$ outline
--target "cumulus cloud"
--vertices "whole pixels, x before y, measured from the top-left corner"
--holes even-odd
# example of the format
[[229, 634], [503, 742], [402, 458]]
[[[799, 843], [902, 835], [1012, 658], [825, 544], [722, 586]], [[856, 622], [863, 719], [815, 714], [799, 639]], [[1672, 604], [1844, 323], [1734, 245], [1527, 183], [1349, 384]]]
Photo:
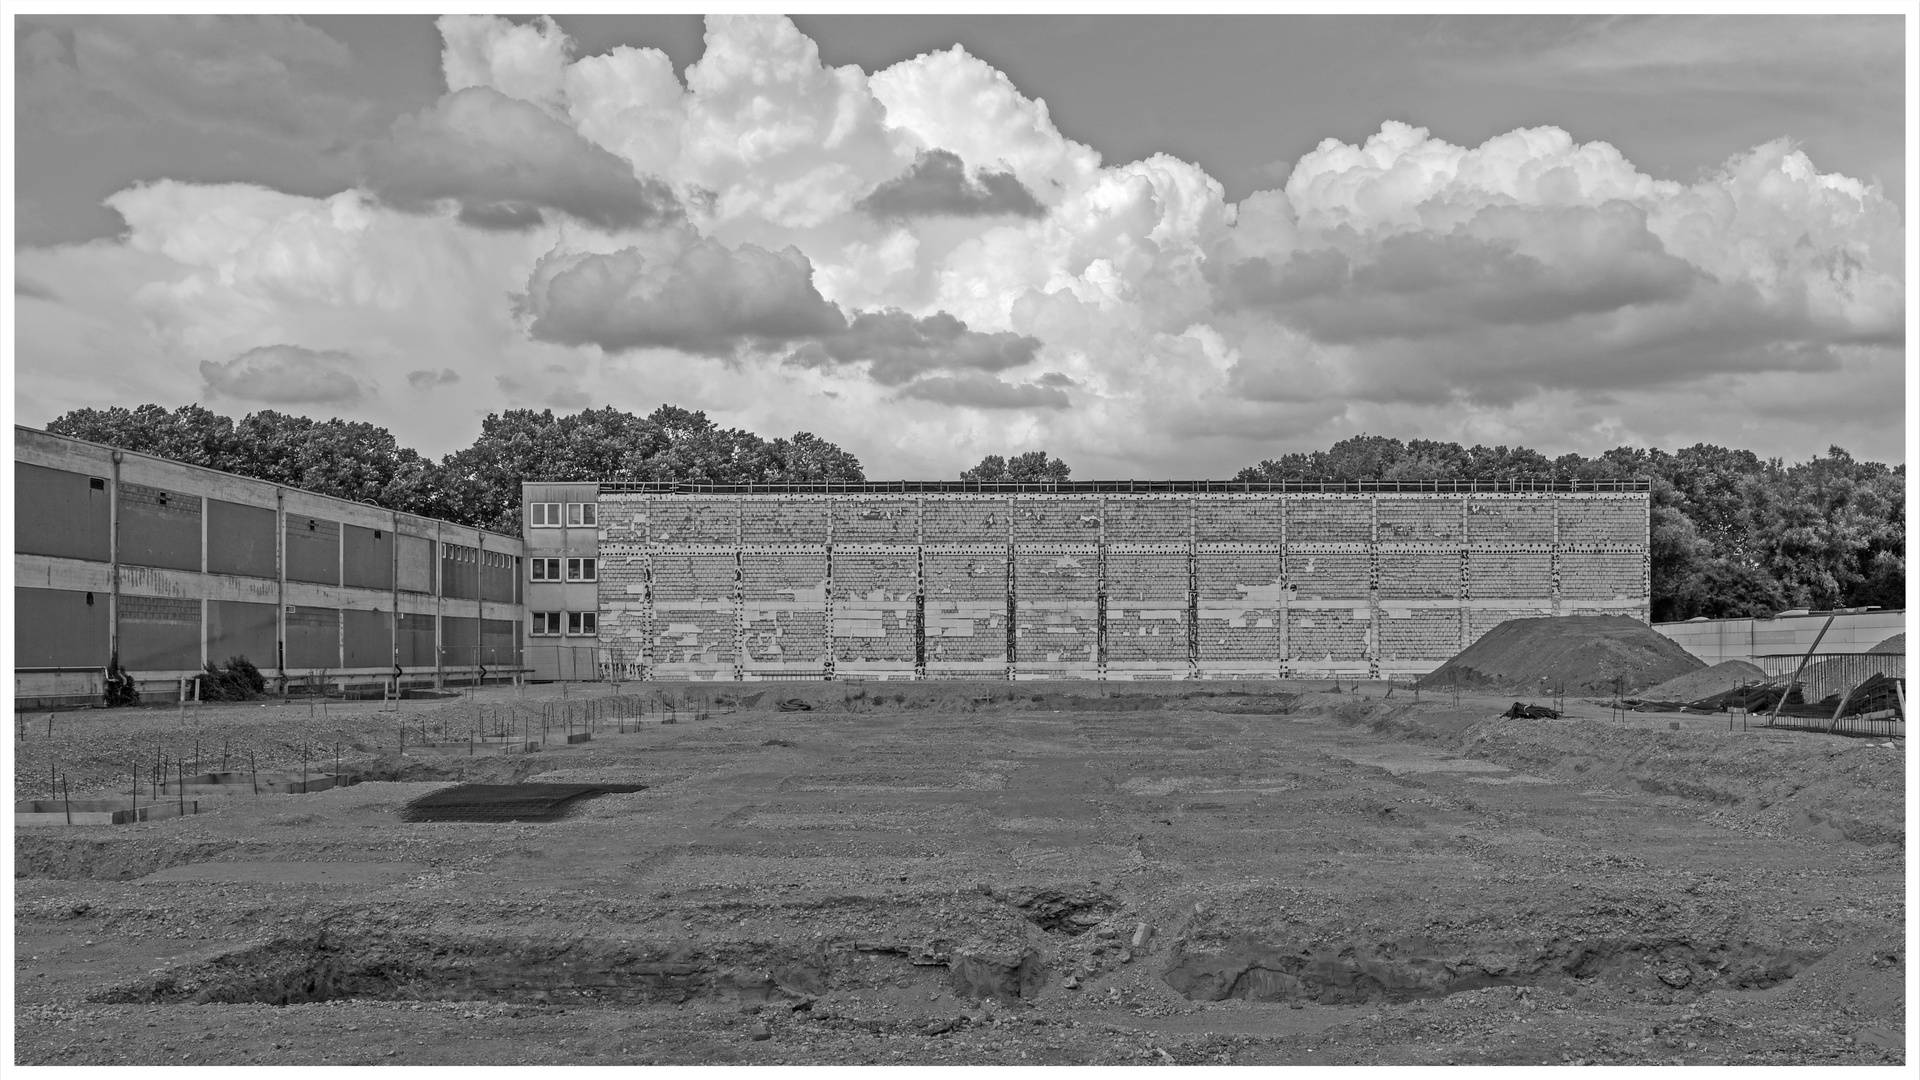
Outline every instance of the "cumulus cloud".
[[1070, 405], [1068, 396], [1061, 388], [1034, 383], [1010, 384], [988, 375], [969, 373], [955, 376], [931, 376], [908, 384], [899, 391], [902, 396], [944, 404], [977, 409], [1000, 410], [1041, 408], [1046, 409], [1064, 409]]
[[[194, 392], [201, 357], [233, 357], [266, 342], [323, 340], [363, 357], [401, 357], [445, 407], [425, 411], [367, 396], [351, 406], [404, 432], [432, 428], [447, 450], [471, 441], [470, 417], [506, 403], [568, 408], [594, 401], [642, 410], [669, 399], [759, 431], [812, 429], [895, 475], [949, 475], [983, 454], [1046, 445], [1086, 475], [1209, 475], [1362, 431], [1594, 451], [1626, 440], [1824, 448], [1849, 399], [1896, 403], [1904, 356], [1904, 239], [1900, 208], [1873, 185], [1819, 170], [1806, 152], [1786, 141], [1762, 144], [1689, 183], [1655, 179], [1611, 146], [1548, 127], [1518, 129], [1468, 148], [1391, 121], [1355, 145], [1330, 139], [1299, 159], [1282, 185], [1231, 205], [1204, 169], [1164, 154], [1112, 164], [1059, 132], [1043, 103], [961, 48], [927, 53], [874, 73], [823, 64], [814, 45], [783, 17], [715, 17], [683, 83], [661, 51], [626, 47], [579, 59], [556, 24], [484, 17], [442, 19], [448, 97], [397, 125], [374, 160], [372, 189], [311, 200], [248, 185], [144, 184], [111, 197], [130, 229], [122, 241], [18, 254], [21, 270], [64, 302], [20, 306], [23, 401], [86, 404], [87, 343], [110, 326], [119, 366], [164, 400]], [[1806, 415], [1765, 413], [1782, 401], [1806, 402]]]
[[407, 377], [408, 383], [417, 389], [430, 389], [436, 386], [460, 382], [460, 375], [450, 368], [444, 368], [438, 372], [428, 369], [409, 371]]
[[564, 73], [570, 47], [569, 39], [549, 16], [542, 15], [527, 23], [517, 24], [496, 16], [442, 15], [435, 23], [444, 40], [441, 61], [447, 89], [453, 92], [479, 86], [562, 113], [566, 97]]
[[639, 179], [625, 162], [581, 137], [574, 129], [538, 107], [485, 87], [470, 87], [445, 95], [433, 107], [395, 121], [390, 137], [370, 152], [370, 186], [385, 200], [402, 209], [428, 211], [443, 199], [460, 203], [462, 222], [486, 229], [521, 229], [541, 223], [541, 208], [559, 211], [608, 231], [639, 227], [675, 219], [681, 213], [671, 191], [660, 181]]
[[206, 131], [235, 131], [312, 144], [333, 141], [366, 111], [341, 85], [353, 62], [347, 46], [294, 17], [281, 15], [136, 15], [78, 17], [20, 16], [18, 61], [21, 120], [90, 129], [111, 118], [151, 117]]
[[884, 183], [858, 204], [858, 208], [881, 220], [931, 216], [979, 217], [1002, 215], [1037, 218], [1046, 211], [1011, 172], [983, 171], [969, 178], [958, 154], [936, 148], [920, 154], [909, 171]]
[[847, 327], [843, 314], [813, 287], [809, 260], [792, 246], [776, 253], [748, 243], [732, 249], [710, 239], [698, 239], [671, 253], [646, 254], [634, 247], [607, 254], [565, 255], [541, 260], [521, 302], [533, 338], [569, 345], [593, 344], [611, 353], [648, 348], [675, 349], [708, 356], [730, 356], [744, 346], [770, 347], [841, 332]]
[[897, 386], [934, 370], [1000, 371], [1031, 363], [1041, 343], [1037, 338], [1008, 332], [984, 333], [970, 330], [965, 323], [942, 311], [920, 319], [894, 309], [856, 314], [844, 330], [807, 343], [788, 357], [788, 363], [814, 368], [867, 361], [870, 378], [883, 385]]
[[356, 366], [357, 360], [348, 353], [281, 344], [252, 349], [226, 362], [202, 361], [198, 367], [207, 390], [224, 396], [273, 404], [331, 404], [355, 402], [373, 389], [342, 368]]

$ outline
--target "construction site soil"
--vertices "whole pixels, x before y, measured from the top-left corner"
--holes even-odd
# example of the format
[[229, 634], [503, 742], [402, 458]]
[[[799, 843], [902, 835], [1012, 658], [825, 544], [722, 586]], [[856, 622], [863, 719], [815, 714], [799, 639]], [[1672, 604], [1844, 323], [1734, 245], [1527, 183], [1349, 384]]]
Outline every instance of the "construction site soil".
[[1566, 693], [1577, 695], [1629, 694], [1705, 667], [1704, 663], [1642, 622], [1623, 616], [1569, 616], [1512, 619], [1499, 623], [1450, 660], [1418, 681], [1423, 687], [1512, 692]]
[[[1629, 713], [1574, 699], [1560, 721], [1495, 719], [1513, 696], [1440, 695], [1373, 683], [1186, 683], [625, 686], [655, 704], [624, 732], [601, 723], [576, 743], [552, 729], [560, 687], [486, 689], [446, 702], [358, 703], [238, 705], [82, 712], [28, 718], [17, 738], [16, 797], [43, 800], [50, 774], [65, 773], [74, 798], [126, 796], [130, 761], [248, 754], [259, 769], [340, 771], [356, 782], [315, 793], [199, 796], [199, 814], [128, 825], [17, 827], [15, 835], [15, 1050], [17, 1064], [1561, 1064], [1903, 1064], [1905, 745], [1795, 731], [1729, 729], [1724, 717]], [[400, 811], [418, 796], [457, 782], [645, 785], [579, 799], [556, 821], [406, 823]], [[517, 727], [514, 740], [466, 744], [460, 733]]]

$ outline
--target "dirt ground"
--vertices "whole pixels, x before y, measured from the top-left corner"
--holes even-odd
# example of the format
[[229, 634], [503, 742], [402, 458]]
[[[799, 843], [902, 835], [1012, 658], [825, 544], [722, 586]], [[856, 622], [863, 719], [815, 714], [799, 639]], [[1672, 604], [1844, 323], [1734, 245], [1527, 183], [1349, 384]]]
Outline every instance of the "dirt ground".
[[[1625, 714], [1576, 700], [1559, 722], [1493, 719], [1512, 699], [1320, 684], [813, 684], [640, 688], [673, 697], [673, 720], [517, 755], [397, 748], [399, 726], [454, 736], [489, 716], [519, 724], [558, 699], [558, 688], [490, 689], [456, 701], [327, 705], [325, 743], [362, 782], [316, 794], [213, 797], [196, 816], [130, 825], [15, 829], [15, 1055], [18, 1064], [1851, 1064], [1904, 1063], [1904, 743], [1728, 727], [1725, 717]], [[307, 724], [305, 703], [60, 714], [16, 734], [16, 794], [43, 799], [49, 769], [68, 772], [75, 796], [107, 797], [138, 755], [184, 754], [191, 739], [297, 759]], [[598, 796], [551, 824], [402, 824], [406, 800], [460, 779], [639, 782], [645, 791]]]

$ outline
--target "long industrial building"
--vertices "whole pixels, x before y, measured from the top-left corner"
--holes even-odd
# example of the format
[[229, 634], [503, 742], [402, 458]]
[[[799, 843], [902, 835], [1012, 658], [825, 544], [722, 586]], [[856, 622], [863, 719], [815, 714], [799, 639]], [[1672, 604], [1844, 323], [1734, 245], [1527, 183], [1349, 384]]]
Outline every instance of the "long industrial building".
[[522, 540], [16, 426], [14, 591], [16, 707], [100, 699], [109, 665], [116, 661], [147, 694], [171, 692], [205, 665], [243, 655], [271, 678], [346, 683], [396, 679], [403, 687], [516, 673], [521, 667], [524, 555]]
[[1389, 677], [1429, 672], [1502, 620], [1529, 616], [1605, 614], [1648, 620], [1648, 489], [1634, 484], [1499, 485], [1488, 483], [1269, 485], [1201, 481], [1031, 484], [907, 483], [712, 486], [633, 483], [528, 483], [522, 487], [527, 561], [527, 661], [537, 678], [617, 677], [662, 680], [1271, 678], [1295, 676]]
[[439, 685], [488, 677], [633, 680], [1379, 678], [1427, 673], [1506, 618], [1607, 613], [1648, 620], [1648, 492], [1643, 484], [1420, 484], [1270, 485], [1203, 481], [1000, 484], [913, 482], [738, 487], [616, 482], [526, 482], [519, 539], [24, 428], [16, 428], [15, 556], [16, 705], [96, 700], [114, 662], [151, 694], [237, 655], [284, 683]]

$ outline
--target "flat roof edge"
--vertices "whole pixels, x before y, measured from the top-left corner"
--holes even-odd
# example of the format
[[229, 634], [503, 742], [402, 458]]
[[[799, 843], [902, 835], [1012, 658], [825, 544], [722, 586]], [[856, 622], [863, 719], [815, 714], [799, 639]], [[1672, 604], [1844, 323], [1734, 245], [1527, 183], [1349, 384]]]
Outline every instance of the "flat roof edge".
[[528, 479], [522, 485], [596, 484], [602, 493], [667, 494], [807, 494], [811, 495], [948, 494], [1319, 494], [1524, 494], [1579, 493], [1636, 494], [1650, 492], [1650, 481], [1441, 480], [1437, 481], [1258, 482], [1211, 480], [1136, 480], [1043, 482], [891, 481], [717, 484], [661, 481]]

